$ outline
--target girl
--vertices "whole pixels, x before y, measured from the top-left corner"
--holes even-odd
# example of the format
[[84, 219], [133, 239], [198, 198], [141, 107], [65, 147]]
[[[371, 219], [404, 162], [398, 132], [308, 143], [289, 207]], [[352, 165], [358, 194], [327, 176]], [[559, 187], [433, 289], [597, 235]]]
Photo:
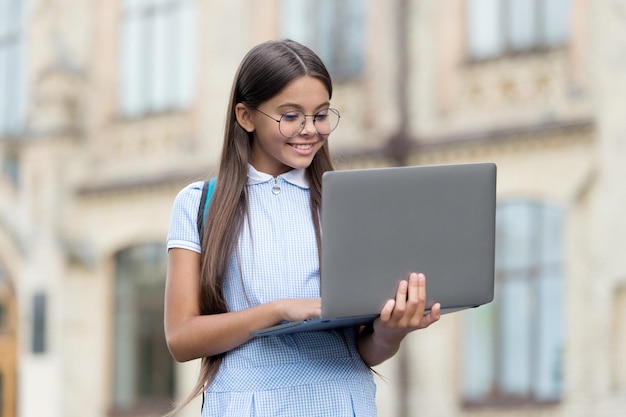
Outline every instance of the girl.
[[203, 182], [189, 184], [175, 199], [167, 242], [168, 267], [165, 297], [165, 331], [168, 347], [178, 362], [202, 358], [200, 376], [193, 392], [173, 413], [203, 392], [202, 416], [359, 416], [376, 416], [375, 386], [370, 368], [391, 357], [409, 332], [426, 327], [439, 319], [439, 304], [424, 316], [426, 295], [424, 275], [413, 273], [398, 285], [396, 298], [388, 301], [373, 326], [252, 338], [249, 332], [287, 321], [300, 320], [320, 315], [319, 268], [321, 177], [325, 171], [333, 169], [327, 139], [339, 122], [339, 113], [330, 107], [332, 85], [327, 69], [316, 54], [301, 44], [287, 40], [266, 42], [255, 47], [244, 57], [236, 75], [230, 100], [219, 172], [202, 236], [198, 234], [196, 220]]

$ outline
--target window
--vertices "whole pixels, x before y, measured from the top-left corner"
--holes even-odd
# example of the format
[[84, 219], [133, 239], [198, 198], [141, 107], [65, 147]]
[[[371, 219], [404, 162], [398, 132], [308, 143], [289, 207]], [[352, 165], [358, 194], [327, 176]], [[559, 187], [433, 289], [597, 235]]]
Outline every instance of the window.
[[167, 408], [174, 394], [174, 363], [166, 345], [163, 326], [164, 307], [163, 303], [166, 268], [164, 245], [146, 244], [119, 252], [116, 257], [115, 304], [114, 366], [113, 393], [114, 409], [124, 411], [158, 407]]
[[556, 47], [564, 44], [568, 37], [569, 0], [466, 0], [466, 20], [468, 51], [469, 56], [474, 59], [482, 59], [495, 57], [503, 54], [521, 52], [531, 50]]
[[33, 300], [33, 307], [32, 342], [32, 352], [38, 354], [45, 353], [46, 349], [47, 318], [47, 295], [42, 292], [34, 293]]
[[[19, 158], [17, 152], [13, 149], [5, 145], [4, 150], [4, 154], [0, 158], [0, 173], [6, 177], [14, 186], [18, 185], [20, 181], [19, 168]], [[0, 93], [0, 101], [2, 96]]]
[[17, 136], [23, 132], [25, 112], [25, 83], [24, 46], [24, 28], [23, 15], [24, 1], [18, 0], [0, 0], [0, 93], [0, 137]]
[[179, 110], [191, 104], [193, 84], [195, 47], [195, 19], [193, 5], [193, 0], [124, 0], [122, 16], [119, 96], [122, 115], [129, 117], [136, 117], [152, 113]]
[[626, 318], [626, 283], [615, 289], [613, 299], [613, 329], [611, 333], [613, 338], [612, 347], [612, 367], [613, 378], [612, 384], [615, 391], [621, 393], [626, 393], [626, 357], [623, 352], [626, 352], [626, 327], [624, 324], [624, 318]]
[[1, 333], [6, 329], [7, 325], [7, 310], [2, 299], [0, 299], [0, 333]]
[[551, 402], [560, 400], [562, 386], [562, 361], [564, 337], [563, 264], [563, 215], [560, 209], [544, 204], [525, 202], [511, 202], [498, 205], [496, 229], [496, 293], [493, 303], [465, 313], [463, 396], [467, 404], [526, 402]]
[[303, 43], [319, 54], [334, 79], [343, 80], [358, 77], [362, 71], [365, 47], [365, 24], [367, 5], [367, 0], [319, 0], [314, 2], [305, 0], [281, 0], [281, 36]]

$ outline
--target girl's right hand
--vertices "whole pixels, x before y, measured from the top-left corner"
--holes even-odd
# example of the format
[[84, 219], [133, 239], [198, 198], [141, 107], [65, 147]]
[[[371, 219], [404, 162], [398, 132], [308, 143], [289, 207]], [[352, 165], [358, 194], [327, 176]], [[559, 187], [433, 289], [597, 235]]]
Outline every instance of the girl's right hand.
[[217, 314], [202, 314], [200, 303], [200, 254], [186, 249], [174, 248], [168, 251], [168, 271], [166, 279], [165, 300], [165, 334], [168, 347], [176, 360], [182, 362], [215, 355], [228, 351], [250, 340], [252, 332], [278, 324], [282, 321], [297, 321], [321, 315], [321, 298], [276, 300], [241, 310]]
[[284, 321], [298, 321], [321, 316], [321, 298], [302, 298], [298, 299], [282, 299], [275, 301], [278, 303], [279, 313], [281, 317]]

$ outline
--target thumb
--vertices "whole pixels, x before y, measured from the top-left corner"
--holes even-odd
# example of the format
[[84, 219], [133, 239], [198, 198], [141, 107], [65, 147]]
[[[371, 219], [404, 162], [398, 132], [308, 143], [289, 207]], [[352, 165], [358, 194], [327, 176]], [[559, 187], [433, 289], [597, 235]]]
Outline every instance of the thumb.
[[395, 300], [393, 299], [389, 299], [382, 308], [380, 317], [382, 321], [387, 322], [391, 319], [391, 315], [395, 306]]

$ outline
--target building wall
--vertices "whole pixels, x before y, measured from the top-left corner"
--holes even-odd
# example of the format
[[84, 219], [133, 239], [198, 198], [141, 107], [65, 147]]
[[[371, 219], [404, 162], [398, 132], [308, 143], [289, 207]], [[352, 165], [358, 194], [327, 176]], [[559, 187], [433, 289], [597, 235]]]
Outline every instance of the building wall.
[[[563, 48], [476, 62], [467, 59], [464, 41], [464, 0], [368, 2], [366, 66], [362, 77], [336, 86], [332, 103], [342, 111], [342, 123], [331, 139], [339, 168], [372, 167], [400, 163], [389, 155], [388, 141], [399, 129], [406, 109], [409, 139], [402, 163], [429, 164], [493, 161], [498, 164], [498, 197], [502, 200], [515, 197], [538, 198], [560, 204], [566, 211], [566, 342], [563, 397], [557, 404], [467, 408], [462, 404], [461, 382], [464, 312], [444, 317], [435, 327], [410, 335], [398, 356], [377, 368], [379, 415], [403, 417], [427, 414], [439, 416], [621, 416], [626, 409], [625, 308], [626, 264], [621, 248], [626, 247], [626, 189], [622, 183], [626, 176], [623, 101], [626, 91], [624, 50], [626, 1], [571, 0], [570, 42]], [[28, 5], [28, 129], [24, 139], [0, 139], [0, 157], [15, 153], [19, 164], [19, 185], [5, 175], [0, 176], [0, 260], [15, 289], [17, 342], [0, 337], [0, 349], [16, 345], [17, 358], [2, 354], [0, 367], [16, 366], [20, 379], [5, 392], [17, 401], [18, 416], [106, 416], [111, 414], [115, 253], [136, 243], [164, 241], [173, 197], [188, 182], [214, 172], [221, 146], [223, 122], [232, 76], [242, 56], [254, 43], [277, 37], [280, 0], [261, 2], [251, 0], [195, 2], [200, 23], [197, 43], [196, 96], [190, 109], [127, 120], [119, 115], [117, 92], [121, 3], [114, 1], [29, 0]], [[32, 296], [39, 291], [48, 294], [47, 349], [43, 354], [32, 353]], [[194, 382], [198, 363], [178, 365], [178, 393], [186, 393]], [[403, 18], [408, 20], [406, 52], [399, 41], [398, 24]], [[399, 97], [404, 88], [409, 94], [405, 110]], [[182, 414], [197, 415], [197, 402]], [[408, 71], [403, 73], [401, 56], [406, 53]]]

